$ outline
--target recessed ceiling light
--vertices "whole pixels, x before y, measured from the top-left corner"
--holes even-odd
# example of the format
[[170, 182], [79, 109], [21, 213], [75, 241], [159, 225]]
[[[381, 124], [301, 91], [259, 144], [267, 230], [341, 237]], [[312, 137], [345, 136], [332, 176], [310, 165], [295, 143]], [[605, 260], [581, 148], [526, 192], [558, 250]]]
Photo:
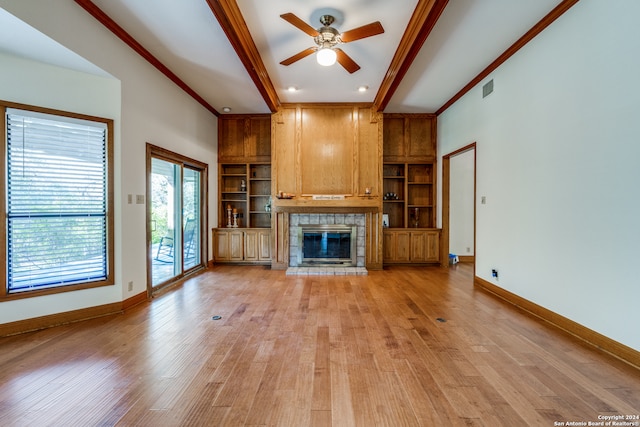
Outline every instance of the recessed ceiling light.
[[368, 90], [368, 86], [364, 85], [362, 87], [361, 85], [358, 89], [359, 92], [366, 92]]
[[232, 111], [233, 110], [229, 107], [223, 107], [222, 110], [224, 113], [228, 113]]
[[297, 87], [293, 86], [290, 86], [286, 89], [290, 92], [296, 92], [298, 90]]

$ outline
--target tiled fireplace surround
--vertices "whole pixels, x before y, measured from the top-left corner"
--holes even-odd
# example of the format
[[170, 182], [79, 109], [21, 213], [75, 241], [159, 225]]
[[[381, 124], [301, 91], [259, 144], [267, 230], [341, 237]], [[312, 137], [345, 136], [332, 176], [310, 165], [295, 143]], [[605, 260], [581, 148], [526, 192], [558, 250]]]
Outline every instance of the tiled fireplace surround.
[[[365, 225], [365, 215], [360, 213], [351, 214], [349, 213], [291, 213], [289, 220], [289, 267], [286, 275], [366, 275], [367, 271], [365, 265], [365, 238], [366, 234]], [[298, 251], [298, 226], [307, 224], [314, 225], [341, 224], [352, 225], [356, 225], [356, 257], [357, 263], [356, 267], [335, 267], [331, 266], [321, 267], [299, 267], [297, 255]]]

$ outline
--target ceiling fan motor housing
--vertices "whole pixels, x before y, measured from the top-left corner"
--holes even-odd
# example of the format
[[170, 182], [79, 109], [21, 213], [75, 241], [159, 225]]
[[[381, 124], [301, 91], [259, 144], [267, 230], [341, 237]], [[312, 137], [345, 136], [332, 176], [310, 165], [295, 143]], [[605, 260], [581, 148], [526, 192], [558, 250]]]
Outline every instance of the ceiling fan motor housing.
[[323, 26], [328, 27], [335, 21], [334, 17], [330, 15], [322, 15], [319, 19], [319, 20]]
[[340, 34], [336, 29], [330, 26], [334, 21], [334, 17], [330, 15], [324, 15], [320, 17], [320, 21], [323, 25], [323, 27], [317, 29], [319, 34], [314, 38], [315, 43], [321, 48], [331, 48], [340, 43], [341, 43]]

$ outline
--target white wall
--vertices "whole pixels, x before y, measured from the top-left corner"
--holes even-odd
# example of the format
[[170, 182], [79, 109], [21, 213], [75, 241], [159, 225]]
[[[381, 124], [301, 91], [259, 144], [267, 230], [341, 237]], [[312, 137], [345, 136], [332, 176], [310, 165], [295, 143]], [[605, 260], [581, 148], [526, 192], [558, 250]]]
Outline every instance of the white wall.
[[[640, 26], [636, 24], [640, 11], [640, 2], [633, 0], [593, 0], [580, 2], [491, 75], [494, 80], [494, 92], [483, 100], [481, 93], [481, 83], [441, 115], [438, 121], [439, 153], [447, 153], [472, 142], [477, 141], [477, 214], [476, 271], [478, 276], [630, 347], [640, 351], [637, 314], [640, 297], [640, 280], [635, 264], [640, 256], [640, 168], [637, 163], [640, 158], [640, 82]], [[499, 269], [499, 281], [491, 278], [491, 268]], [[480, 204], [480, 196], [486, 196], [487, 204]]]
[[[195, 101], [103, 27], [72, 0], [36, 0], [22, 1], [0, 0], [0, 6], [20, 19], [88, 60], [112, 75], [114, 79], [95, 76], [15, 58], [3, 57], [0, 77], [12, 75], [11, 83], [0, 81], [0, 99], [112, 118], [115, 122], [115, 205], [116, 273], [114, 286], [0, 303], [0, 324], [8, 322], [121, 301], [146, 290], [146, 266], [145, 205], [126, 204], [127, 194], [146, 194], [145, 144], [149, 142], [209, 164], [209, 206], [216, 206], [217, 152], [217, 118]], [[209, 209], [209, 226], [216, 223], [216, 209]], [[134, 284], [133, 291], [129, 292], [126, 285], [131, 280]]]
[[449, 214], [450, 218], [449, 231], [449, 252], [461, 256], [474, 256], [474, 150], [470, 150], [450, 157], [450, 201]]

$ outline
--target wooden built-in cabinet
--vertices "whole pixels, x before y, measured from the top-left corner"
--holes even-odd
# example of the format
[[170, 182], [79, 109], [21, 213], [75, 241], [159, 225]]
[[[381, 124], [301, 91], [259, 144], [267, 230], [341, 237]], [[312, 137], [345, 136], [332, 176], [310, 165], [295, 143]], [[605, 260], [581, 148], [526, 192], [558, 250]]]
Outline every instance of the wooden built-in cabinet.
[[[218, 158], [219, 180], [219, 204], [218, 227], [213, 229], [214, 262], [225, 263], [249, 263], [270, 264], [271, 258], [271, 115], [223, 115], [219, 120]], [[237, 213], [237, 225], [233, 218], [233, 213]]]
[[[216, 262], [263, 263], [273, 258], [272, 267], [285, 268], [288, 264], [288, 214], [294, 212], [366, 212], [370, 221], [367, 227], [367, 268], [382, 268], [382, 263], [437, 263], [440, 231], [436, 227], [436, 116], [432, 114], [383, 114], [374, 112], [368, 104], [319, 104], [285, 105], [274, 115], [223, 115], [219, 121], [219, 215], [218, 228], [214, 230], [214, 257]], [[228, 227], [228, 209], [237, 213], [237, 227]], [[280, 192], [289, 193], [291, 198], [284, 199], [270, 198]], [[383, 231], [381, 213], [387, 214], [388, 222]], [[317, 196], [337, 195], [337, 199], [313, 198]]]
[[387, 215], [388, 221], [383, 232], [383, 263], [435, 263], [439, 261], [439, 245], [440, 231], [436, 228], [436, 116], [431, 114], [384, 114], [383, 149], [383, 213]]
[[439, 250], [440, 230], [434, 229], [385, 229], [383, 232], [383, 261], [385, 264], [418, 263], [435, 263], [439, 262]]
[[271, 260], [271, 229], [241, 229], [231, 228], [225, 229], [219, 228], [213, 230], [212, 237], [214, 248], [214, 262], [223, 263], [243, 263], [270, 264]]

